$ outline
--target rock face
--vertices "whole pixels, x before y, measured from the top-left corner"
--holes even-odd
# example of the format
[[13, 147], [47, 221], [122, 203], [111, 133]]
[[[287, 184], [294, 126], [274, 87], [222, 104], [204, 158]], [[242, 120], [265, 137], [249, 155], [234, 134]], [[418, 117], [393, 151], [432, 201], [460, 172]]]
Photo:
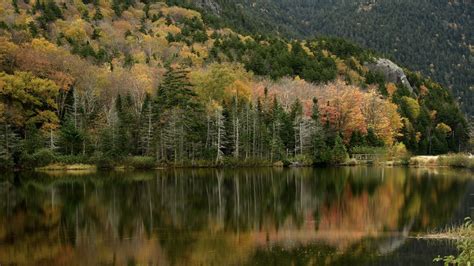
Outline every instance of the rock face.
[[220, 6], [216, 1], [212, 0], [194, 0], [195, 5], [203, 9], [210, 10], [213, 14], [218, 15], [220, 15], [221, 11], [221, 7]]
[[391, 61], [383, 58], [379, 58], [374, 63], [370, 63], [366, 64], [369, 69], [374, 72], [378, 72], [383, 74], [387, 82], [391, 82], [396, 84], [400, 83], [409, 89], [412, 94], [413, 92], [413, 88], [409, 82], [402, 68], [397, 65]]

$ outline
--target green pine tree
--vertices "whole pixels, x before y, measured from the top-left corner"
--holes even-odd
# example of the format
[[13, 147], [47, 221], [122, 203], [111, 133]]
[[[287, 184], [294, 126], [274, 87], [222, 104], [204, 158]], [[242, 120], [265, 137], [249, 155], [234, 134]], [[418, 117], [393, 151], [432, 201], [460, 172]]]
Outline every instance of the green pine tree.
[[330, 158], [330, 153], [325, 141], [325, 133], [321, 124], [320, 116], [319, 111], [318, 100], [315, 98], [313, 98], [312, 113], [311, 117], [313, 122], [312, 145], [312, 151], [313, 162], [316, 164], [323, 164], [329, 162]]
[[332, 150], [331, 155], [331, 162], [334, 164], [338, 164], [342, 163], [346, 161], [348, 157], [347, 151], [342, 139], [338, 134], [335, 139], [335, 144]]

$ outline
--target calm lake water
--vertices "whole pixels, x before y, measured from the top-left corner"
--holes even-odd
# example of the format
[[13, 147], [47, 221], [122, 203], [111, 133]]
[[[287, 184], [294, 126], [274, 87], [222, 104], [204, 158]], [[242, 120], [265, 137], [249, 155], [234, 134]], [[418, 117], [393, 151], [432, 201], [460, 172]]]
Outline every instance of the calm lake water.
[[51, 265], [433, 265], [432, 258], [457, 252], [450, 241], [420, 240], [415, 236], [463, 222], [464, 217], [473, 215], [474, 185], [472, 173], [445, 169], [423, 169], [354, 167], [319, 169], [249, 169], [227, 170], [208, 169], [188, 170], [165, 170], [145, 172], [41, 173], [4, 174], [0, 179], [0, 265], [32, 264]]

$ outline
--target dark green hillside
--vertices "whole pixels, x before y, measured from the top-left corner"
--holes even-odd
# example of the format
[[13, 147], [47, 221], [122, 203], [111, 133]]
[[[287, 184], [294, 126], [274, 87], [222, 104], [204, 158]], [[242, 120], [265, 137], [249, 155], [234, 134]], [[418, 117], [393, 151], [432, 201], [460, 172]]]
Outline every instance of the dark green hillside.
[[[174, 0], [183, 4], [192, 4], [207, 9], [207, 13], [221, 18], [225, 25], [241, 30], [252, 32], [265, 33], [273, 32], [289, 37], [306, 38], [321, 34], [348, 38], [364, 46], [391, 56], [400, 64], [418, 71], [451, 88], [457, 98], [470, 115], [474, 115], [474, 46], [474, 4], [469, 0], [457, 1], [391, 0], [356, 0], [352, 1], [336, 0], [238, 0], [234, 1], [216, 0]], [[214, 3], [213, 9], [209, 9], [210, 3]]]

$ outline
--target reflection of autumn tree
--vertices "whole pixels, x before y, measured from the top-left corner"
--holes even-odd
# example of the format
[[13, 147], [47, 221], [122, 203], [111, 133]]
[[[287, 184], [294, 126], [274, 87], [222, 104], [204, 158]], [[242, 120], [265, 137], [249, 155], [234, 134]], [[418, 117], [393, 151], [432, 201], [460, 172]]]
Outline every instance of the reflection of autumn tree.
[[[78, 177], [35, 177], [21, 178], [22, 182], [0, 190], [0, 197], [10, 199], [0, 204], [0, 244], [13, 239], [0, 250], [0, 258], [6, 258], [10, 261], [23, 263], [28, 257], [57, 264], [87, 259], [89, 264], [112, 261], [115, 253], [115, 263], [126, 264], [131, 259], [138, 263], [151, 261], [163, 264], [240, 264], [257, 259], [251, 255], [268, 245], [283, 246], [291, 254], [297, 246], [311, 247], [310, 243], [318, 241], [327, 246], [328, 252], [358, 249], [368, 237], [380, 237], [383, 232], [398, 232], [413, 220], [415, 230], [422, 230], [444, 224], [453, 210], [452, 205], [444, 202], [458, 202], [463, 193], [457, 193], [465, 183], [461, 180], [441, 178], [434, 174], [428, 179], [421, 173], [395, 168], [369, 168], [359, 167], [338, 169], [246, 170], [174, 170], [151, 173], [128, 173], [90, 174]], [[18, 245], [31, 247], [28, 251], [12, 253]], [[222, 256], [230, 249], [232, 254]], [[292, 242], [295, 246], [284, 246]]]

